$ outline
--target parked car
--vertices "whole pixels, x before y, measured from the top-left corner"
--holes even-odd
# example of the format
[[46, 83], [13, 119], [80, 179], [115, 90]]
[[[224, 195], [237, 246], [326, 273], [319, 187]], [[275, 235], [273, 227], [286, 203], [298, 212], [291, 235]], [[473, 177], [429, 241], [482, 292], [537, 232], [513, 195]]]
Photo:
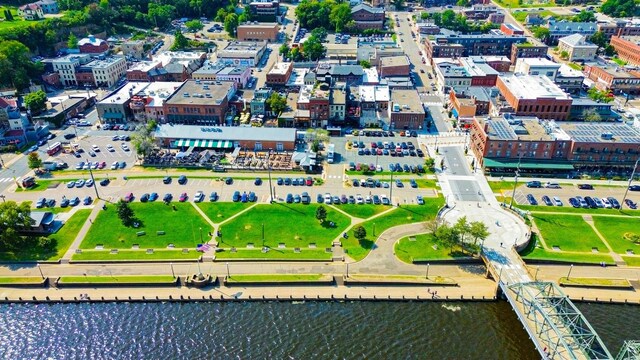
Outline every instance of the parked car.
[[584, 190], [592, 190], [595, 188], [590, 184], [578, 184], [578, 188]]
[[74, 188], [75, 186], [75, 181], [71, 181], [67, 182], [67, 188]]
[[187, 177], [184, 175], [180, 175], [179, 179], [178, 177], [178, 182], [181, 186], [182, 185], [186, 184], [187, 181]]
[[163, 179], [163, 183], [166, 184], [170, 184], [172, 180], [173, 179], [169, 176], [165, 176]]
[[278, 178], [277, 181], [277, 185], [284, 185], [284, 179], [282, 178]]
[[542, 195], [542, 200], [545, 204], [545, 205], [549, 206], [553, 206], [554, 205], [550, 198], [546, 195], [544, 195], [543, 197]]
[[308, 193], [307, 192], [303, 192], [301, 195], [301, 200], [302, 204], [309, 204], [311, 201], [311, 199]]
[[218, 200], [219, 198], [219, 197], [216, 191], [212, 192], [211, 193], [209, 197], [209, 201], [211, 202], [214, 202]]
[[100, 182], [100, 185], [103, 186], [107, 186], [110, 182], [110, 181], [108, 178], [104, 178], [106, 179], [102, 179]]
[[124, 201], [127, 202], [132, 202], [134, 198], [133, 192], [132, 194], [131, 192], [125, 195], [127, 196], [124, 197]]
[[157, 200], [158, 196], [158, 194], [156, 192], [152, 192], [149, 197], [149, 201], [152, 202], [156, 200]]
[[640, 185], [631, 185], [630, 187], [629, 185], [629, 190], [632, 191], [640, 191]]
[[203, 201], [205, 196], [203, 192], [198, 190], [194, 196], [194, 202], [201, 202]]
[[637, 209], [637, 204], [630, 199], [625, 199], [625, 204], [631, 209]]
[[530, 188], [541, 188], [542, 186], [541, 182], [539, 181], [531, 181], [526, 183], [526, 186]]
[[410, 182], [410, 186], [413, 188], [417, 188], [418, 186], [418, 185], [415, 179], [411, 179]]
[[60, 206], [61, 208], [65, 208], [65, 207], [69, 206], [70, 201], [66, 197], [62, 197], [64, 198], [61, 201]]
[[225, 184], [228, 185], [234, 184], [233, 183], [233, 178], [229, 177], [228, 176], [225, 180]]
[[43, 208], [45, 206], [46, 202], [46, 198], [39, 198], [36, 203], [36, 208]]
[[74, 198], [69, 201], [69, 205], [73, 207], [74, 206], [76, 206], [80, 204], [80, 200], [79, 197], [76, 197]]
[[148, 193], [144, 193], [140, 198], [140, 202], [147, 202], [149, 199], [150, 195]]
[[290, 193], [288, 193], [286, 197], [286, 203], [293, 203], [293, 195]]
[[75, 185], [77, 188], [81, 188], [85, 185], [85, 181], [84, 179], [80, 179], [76, 181]]
[[621, 207], [619, 202], [616, 198], [612, 197], [609, 197], [607, 198], [610, 203], [612, 207], [612, 208], [616, 209], [620, 209], [620, 207]]
[[538, 203], [534, 196], [531, 194], [527, 194], [526, 196], [528, 201], [530, 205], [538, 205]]
[[555, 196], [553, 197], [553, 201], [555, 205], [560, 207], [563, 206], [563, 203], [559, 197]]
[[232, 199], [233, 202], [239, 202], [240, 200], [240, 193], [239, 191], [235, 191], [233, 194]]

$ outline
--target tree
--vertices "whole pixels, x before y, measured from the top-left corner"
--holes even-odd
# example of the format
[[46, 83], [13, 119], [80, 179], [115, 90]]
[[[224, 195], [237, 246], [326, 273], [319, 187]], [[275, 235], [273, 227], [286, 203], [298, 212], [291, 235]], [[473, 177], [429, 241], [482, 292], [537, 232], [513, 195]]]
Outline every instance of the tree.
[[609, 41], [606, 36], [602, 31], [598, 31], [591, 36], [590, 41], [601, 48], [605, 48], [609, 43]]
[[590, 11], [582, 10], [581, 12], [574, 16], [571, 20], [573, 22], [596, 22], [597, 20], [594, 14], [594, 12]]
[[327, 214], [327, 212], [324, 206], [320, 205], [317, 209], [315, 214], [316, 218], [317, 219], [322, 223], [326, 220]]
[[143, 158], [151, 153], [154, 148], [154, 138], [153, 133], [157, 125], [155, 121], [153, 119], [147, 123], [147, 125], [139, 129], [132, 135], [131, 142], [136, 150], [138, 156]]
[[582, 115], [584, 119], [584, 121], [589, 122], [598, 122], [602, 121], [602, 118], [600, 114], [594, 109], [588, 109], [584, 111]]
[[13, 21], [16, 19], [14, 19], [10, 9], [5, 9], [5, 17], [6, 21]]
[[425, 167], [431, 171], [433, 172], [435, 169], [435, 159], [434, 159], [430, 157], [425, 159]]
[[394, 6], [396, 10], [400, 10], [404, 8], [405, 4], [405, 1], [403, 0], [392, 0], [391, 2], [393, 6]]
[[345, 2], [337, 5], [331, 9], [331, 13], [329, 19], [331, 23], [334, 27], [336, 32], [342, 32], [345, 28], [348, 23], [352, 20], [351, 13], [351, 9], [349, 3]]
[[134, 221], [134, 213], [129, 204], [121, 199], [116, 203], [117, 213], [119, 218], [124, 226], [131, 226]]
[[320, 28], [316, 28], [311, 31], [311, 36], [315, 36], [317, 38], [321, 41], [325, 40], [328, 34], [326, 29], [323, 27], [318, 27]]
[[9, 251], [24, 250], [31, 244], [26, 243], [26, 238], [20, 235], [22, 230], [31, 226], [30, 208], [30, 204], [26, 202], [23, 202], [19, 204], [13, 201], [8, 201], [0, 203], [0, 222], [3, 224], [0, 227], [0, 251]]
[[462, 7], [466, 7], [470, 6], [470, 1], [468, 0], [458, 0], [456, 3], [457, 6]]
[[464, 250], [464, 244], [466, 236], [470, 231], [471, 226], [470, 225], [466, 217], [467, 216], [463, 216], [459, 218], [454, 226], [455, 230], [457, 231], [459, 235], [459, 239], [462, 246], [463, 252]]
[[67, 47], [71, 49], [77, 49], [78, 47], [78, 40], [74, 33], [70, 33], [67, 42]]
[[361, 225], [357, 225], [359, 226], [354, 227], [353, 232], [354, 237], [360, 242], [364, 240], [366, 238], [367, 234], [366, 229]]
[[147, 14], [152, 23], [157, 27], [164, 27], [169, 25], [171, 21], [176, 15], [176, 7], [172, 5], [161, 5], [154, 2], [149, 2]]
[[216, 15], [214, 19], [214, 21], [219, 22], [224, 22], [224, 20], [227, 14], [228, 14], [226, 10], [223, 8], [221, 8], [217, 10]]
[[286, 98], [282, 96], [278, 93], [277, 92], [273, 92], [266, 102], [267, 104], [270, 108], [273, 113], [277, 115], [281, 114], [287, 107], [287, 102]]
[[47, 97], [45, 92], [39, 89], [38, 91], [30, 93], [24, 96], [24, 103], [25, 107], [29, 109], [32, 114], [38, 114], [46, 109]]
[[434, 234], [435, 234], [438, 228], [441, 224], [442, 222], [441, 218], [436, 217], [434, 218], [429, 220], [425, 222], [425, 228], [429, 233]]
[[451, 253], [453, 252], [453, 248], [458, 242], [459, 234], [455, 228], [447, 224], [441, 224], [438, 228], [434, 235], [435, 235], [436, 241], [444, 246], [449, 248]]
[[481, 221], [475, 221], [470, 223], [469, 234], [473, 239], [474, 241], [474, 245], [477, 245], [478, 240], [484, 240], [489, 236], [489, 232], [487, 226]]
[[569, 54], [568, 52], [563, 50], [560, 54], [560, 57], [565, 60], [569, 58]]
[[324, 57], [326, 49], [318, 38], [312, 35], [302, 46], [302, 51], [306, 59], [314, 61]]
[[536, 26], [538, 27], [533, 28], [533, 35], [538, 39], [542, 41], [546, 41], [549, 37], [550, 36], [550, 32], [548, 28], [540, 26]]
[[239, 16], [234, 13], [230, 13], [232, 14], [227, 14], [225, 17], [224, 24], [224, 28], [225, 30], [230, 36], [235, 37], [236, 35], [237, 28], [239, 24], [238, 17]]
[[612, 94], [608, 92], [599, 90], [597, 88], [593, 87], [587, 91], [589, 97], [594, 101], [608, 103], [614, 100], [614, 98]]
[[44, 69], [41, 63], [34, 63], [31, 59], [31, 52], [28, 47], [19, 41], [2, 39], [0, 42], [0, 88], [5, 87], [12, 87], [20, 91], [26, 88], [30, 85], [31, 78], [38, 78]]
[[191, 32], [194, 33], [199, 31], [203, 29], [204, 27], [203, 23], [199, 20], [195, 19], [193, 20], [188, 21], [185, 23], [185, 27]]
[[287, 43], [283, 43], [280, 47], [279, 50], [279, 54], [286, 58], [289, 57], [290, 49]]
[[359, 63], [362, 67], [366, 69], [371, 68], [371, 63], [369, 61], [365, 60], [361, 60]]
[[28, 156], [28, 165], [30, 169], [37, 169], [41, 167], [42, 165], [42, 161], [38, 153], [36, 152], [31, 152]]
[[633, 0], [607, 0], [601, 5], [600, 11], [605, 14], [614, 17], [627, 17], [636, 16], [640, 15], [640, 9], [637, 3]]
[[189, 41], [182, 33], [180, 30], [176, 30], [174, 37], [174, 42], [171, 48], [171, 50], [182, 50], [187, 48], [190, 46]]

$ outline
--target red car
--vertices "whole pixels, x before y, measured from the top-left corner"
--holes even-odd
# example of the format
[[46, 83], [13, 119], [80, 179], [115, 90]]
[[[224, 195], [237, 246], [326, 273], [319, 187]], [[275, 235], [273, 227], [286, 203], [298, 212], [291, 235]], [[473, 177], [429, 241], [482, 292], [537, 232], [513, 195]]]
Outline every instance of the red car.
[[98, 169], [102, 169], [106, 167], [106, 162], [103, 161], [98, 164]]
[[313, 179], [311, 177], [307, 177], [306, 182], [306, 186], [312, 186], [313, 184]]
[[133, 201], [134, 197], [133, 193], [129, 193], [124, 197], [124, 201], [127, 202], [131, 202]]
[[188, 196], [186, 192], [185, 192], [180, 195], [179, 200], [181, 202], [185, 202], [188, 198]]

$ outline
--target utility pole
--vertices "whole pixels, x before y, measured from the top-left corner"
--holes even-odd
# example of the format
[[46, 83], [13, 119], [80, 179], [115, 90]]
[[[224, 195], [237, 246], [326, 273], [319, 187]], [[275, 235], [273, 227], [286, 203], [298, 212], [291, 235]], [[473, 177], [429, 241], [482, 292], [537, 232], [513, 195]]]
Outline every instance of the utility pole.
[[517, 186], [520, 168], [521, 161], [522, 155], [520, 155], [519, 160], [516, 171], [515, 172], [515, 181], [514, 188], [512, 193], [512, 197], [510, 201], [510, 205], [509, 208], [512, 209], [512, 207], [514, 199]]

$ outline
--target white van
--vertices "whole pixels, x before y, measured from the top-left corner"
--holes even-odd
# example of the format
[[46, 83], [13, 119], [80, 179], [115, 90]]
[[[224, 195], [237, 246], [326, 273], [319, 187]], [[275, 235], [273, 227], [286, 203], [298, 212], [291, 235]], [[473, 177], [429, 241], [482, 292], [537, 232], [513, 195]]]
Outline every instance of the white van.
[[545, 184], [545, 188], [551, 188], [558, 189], [562, 187], [556, 182], [548, 182]]

